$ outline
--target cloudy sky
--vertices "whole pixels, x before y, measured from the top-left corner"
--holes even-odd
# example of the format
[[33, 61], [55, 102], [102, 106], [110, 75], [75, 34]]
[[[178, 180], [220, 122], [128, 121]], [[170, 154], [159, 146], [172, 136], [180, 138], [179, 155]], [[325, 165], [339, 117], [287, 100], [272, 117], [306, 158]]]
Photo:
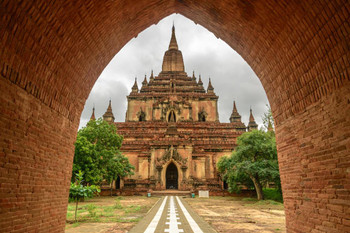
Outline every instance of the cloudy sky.
[[217, 38], [210, 31], [179, 14], [173, 14], [160, 21], [157, 25], [153, 25], [142, 32], [135, 38], [130, 41], [120, 50], [110, 62], [101, 74], [94, 86], [85, 104], [85, 107], [82, 113], [79, 128], [85, 126], [91, 115], [93, 105], [95, 105], [95, 114], [97, 118], [102, 116], [107, 108], [109, 99], [111, 99], [113, 112], [117, 122], [121, 122], [125, 121], [125, 117], [127, 102], [126, 97], [130, 92], [136, 76], [138, 80], [139, 89], [146, 74], [148, 80], [153, 68], [154, 75], [158, 75], [161, 70], [163, 56], [169, 45], [171, 34], [171, 29], [174, 21], [176, 31], [176, 35], [179, 48], [182, 52], [185, 66], [185, 70], [190, 77], [194, 69], [197, 78], [200, 73], [206, 90], [209, 77], [211, 78], [215, 93], [219, 96], [219, 116], [221, 122], [229, 122], [229, 118], [232, 111], [233, 103], [235, 99], [238, 110], [242, 117], [242, 121], [247, 125], [249, 118], [249, 108], [252, 107], [255, 119], [258, 124], [262, 125], [261, 117], [266, 110], [266, 105], [268, 102], [265, 92], [259, 80], [253, 71], [243, 58], [222, 40]]

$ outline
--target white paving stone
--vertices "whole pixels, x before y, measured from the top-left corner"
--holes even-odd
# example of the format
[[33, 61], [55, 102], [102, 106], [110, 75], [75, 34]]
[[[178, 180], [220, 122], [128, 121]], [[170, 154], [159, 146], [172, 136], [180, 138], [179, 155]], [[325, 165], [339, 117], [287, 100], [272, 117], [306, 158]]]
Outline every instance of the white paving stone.
[[168, 198], [168, 196], [166, 196], [163, 201], [161, 205], [156, 214], [149, 225], [148, 226], [146, 230], [145, 229], [144, 233], [154, 233], [160, 219], [164, 209], [166, 202]]
[[176, 198], [181, 209], [189, 224], [193, 231], [193, 232], [198, 233], [203, 233], [203, 232], [195, 221], [189, 213], [185, 207], [182, 203], [180, 199], [181, 198], [176, 197]]
[[167, 225], [169, 225], [169, 229], [165, 229], [164, 232], [177, 233], [184, 232], [183, 229], [179, 229], [178, 226], [179, 224], [180, 226], [181, 222], [176, 221], [179, 220], [174, 201], [174, 197], [172, 195], [170, 198], [169, 209], [168, 218], [166, 219], [169, 219], [169, 222], [166, 222]]

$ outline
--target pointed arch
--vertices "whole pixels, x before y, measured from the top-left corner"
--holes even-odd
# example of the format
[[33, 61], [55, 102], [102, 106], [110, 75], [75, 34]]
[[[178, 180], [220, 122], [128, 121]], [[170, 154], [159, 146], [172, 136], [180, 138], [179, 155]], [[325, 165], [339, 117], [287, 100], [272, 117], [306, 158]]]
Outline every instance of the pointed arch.
[[167, 117], [168, 121], [169, 122], [176, 122], [176, 114], [174, 110], [171, 110], [168, 115], [168, 119]]
[[166, 185], [166, 189], [178, 189], [179, 187], [179, 172], [177, 166], [173, 163], [175, 162], [170, 162], [167, 167], [166, 170], [165, 181]]

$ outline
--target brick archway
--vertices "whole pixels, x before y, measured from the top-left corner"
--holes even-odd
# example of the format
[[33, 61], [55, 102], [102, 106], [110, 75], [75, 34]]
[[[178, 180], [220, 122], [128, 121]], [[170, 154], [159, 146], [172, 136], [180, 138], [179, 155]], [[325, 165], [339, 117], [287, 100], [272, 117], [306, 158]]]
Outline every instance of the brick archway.
[[96, 79], [110, 60], [130, 39], [149, 26], [172, 13], [180, 13], [205, 27], [226, 42], [248, 62], [260, 79], [268, 96], [276, 122], [277, 138], [280, 166], [286, 211], [287, 229], [291, 232], [308, 232], [314, 229], [321, 232], [340, 231], [350, 231], [349, 209], [350, 183], [349, 161], [350, 101], [349, 17], [350, 5], [347, 0], [314, 2], [306, 1], [286, 1], [260, 0], [253, 1], [233, 0], [214, 1], [174, 0], [169, 1], [153, 0], [129, 1], [54, 1], [17, 1], [5, 0], [0, 3], [0, 35], [1, 39], [0, 70], [0, 112], [1, 136], [0, 165], [1, 180], [0, 193], [1, 197], [0, 227], [7, 232], [17, 229], [24, 231], [59, 232], [64, 230], [66, 206], [73, 154], [73, 145], [81, 112], [86, 99]]

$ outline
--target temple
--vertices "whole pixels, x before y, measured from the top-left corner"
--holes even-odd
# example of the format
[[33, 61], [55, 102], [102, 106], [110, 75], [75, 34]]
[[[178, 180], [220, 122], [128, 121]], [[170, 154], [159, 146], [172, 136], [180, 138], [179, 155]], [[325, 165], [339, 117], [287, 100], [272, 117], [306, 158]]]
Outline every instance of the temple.
[[143, 193], [152, 190], [158, 190], [175, 189], [185, 191], [209, 190], [213, 192], [221, 191], [226, 188], [217, 171], [216, 164], [220, 157], [231, 154], [236, 145], [236, 138], [248, 130], [253, 130], [258, 128], [251, 111], [248, 128], [243, 124], [234, 101], [233, 108], [229, 123], [220, 123], [218, 111], [218, 97], [215, 93], [210, 78], [206, 91], [200, 76], [196, 78], [194, 71], [191, 78], [185, 71], [182, 53], [178, 48], [174, 25], [168, 50], [164, 54], [162, 69], [158, 76], [154, 76], [152, 71], [148, 81], [146, 75], [139, 90], [136, 79], [131, 91], [127, 98], [128, 104], [125, 118], [125, 122], [114, 123], [114, 118], [110, 102], [107, 110], [103, 117], [106, 121], [116, 124], [119, 134], [123, 135], [124, 139], [121, 152], [128, 157], [131, 164], [135, 165], [135, 174], [130, 177], [121, 178], [115, 186], [120, 188], [123, 193]]

